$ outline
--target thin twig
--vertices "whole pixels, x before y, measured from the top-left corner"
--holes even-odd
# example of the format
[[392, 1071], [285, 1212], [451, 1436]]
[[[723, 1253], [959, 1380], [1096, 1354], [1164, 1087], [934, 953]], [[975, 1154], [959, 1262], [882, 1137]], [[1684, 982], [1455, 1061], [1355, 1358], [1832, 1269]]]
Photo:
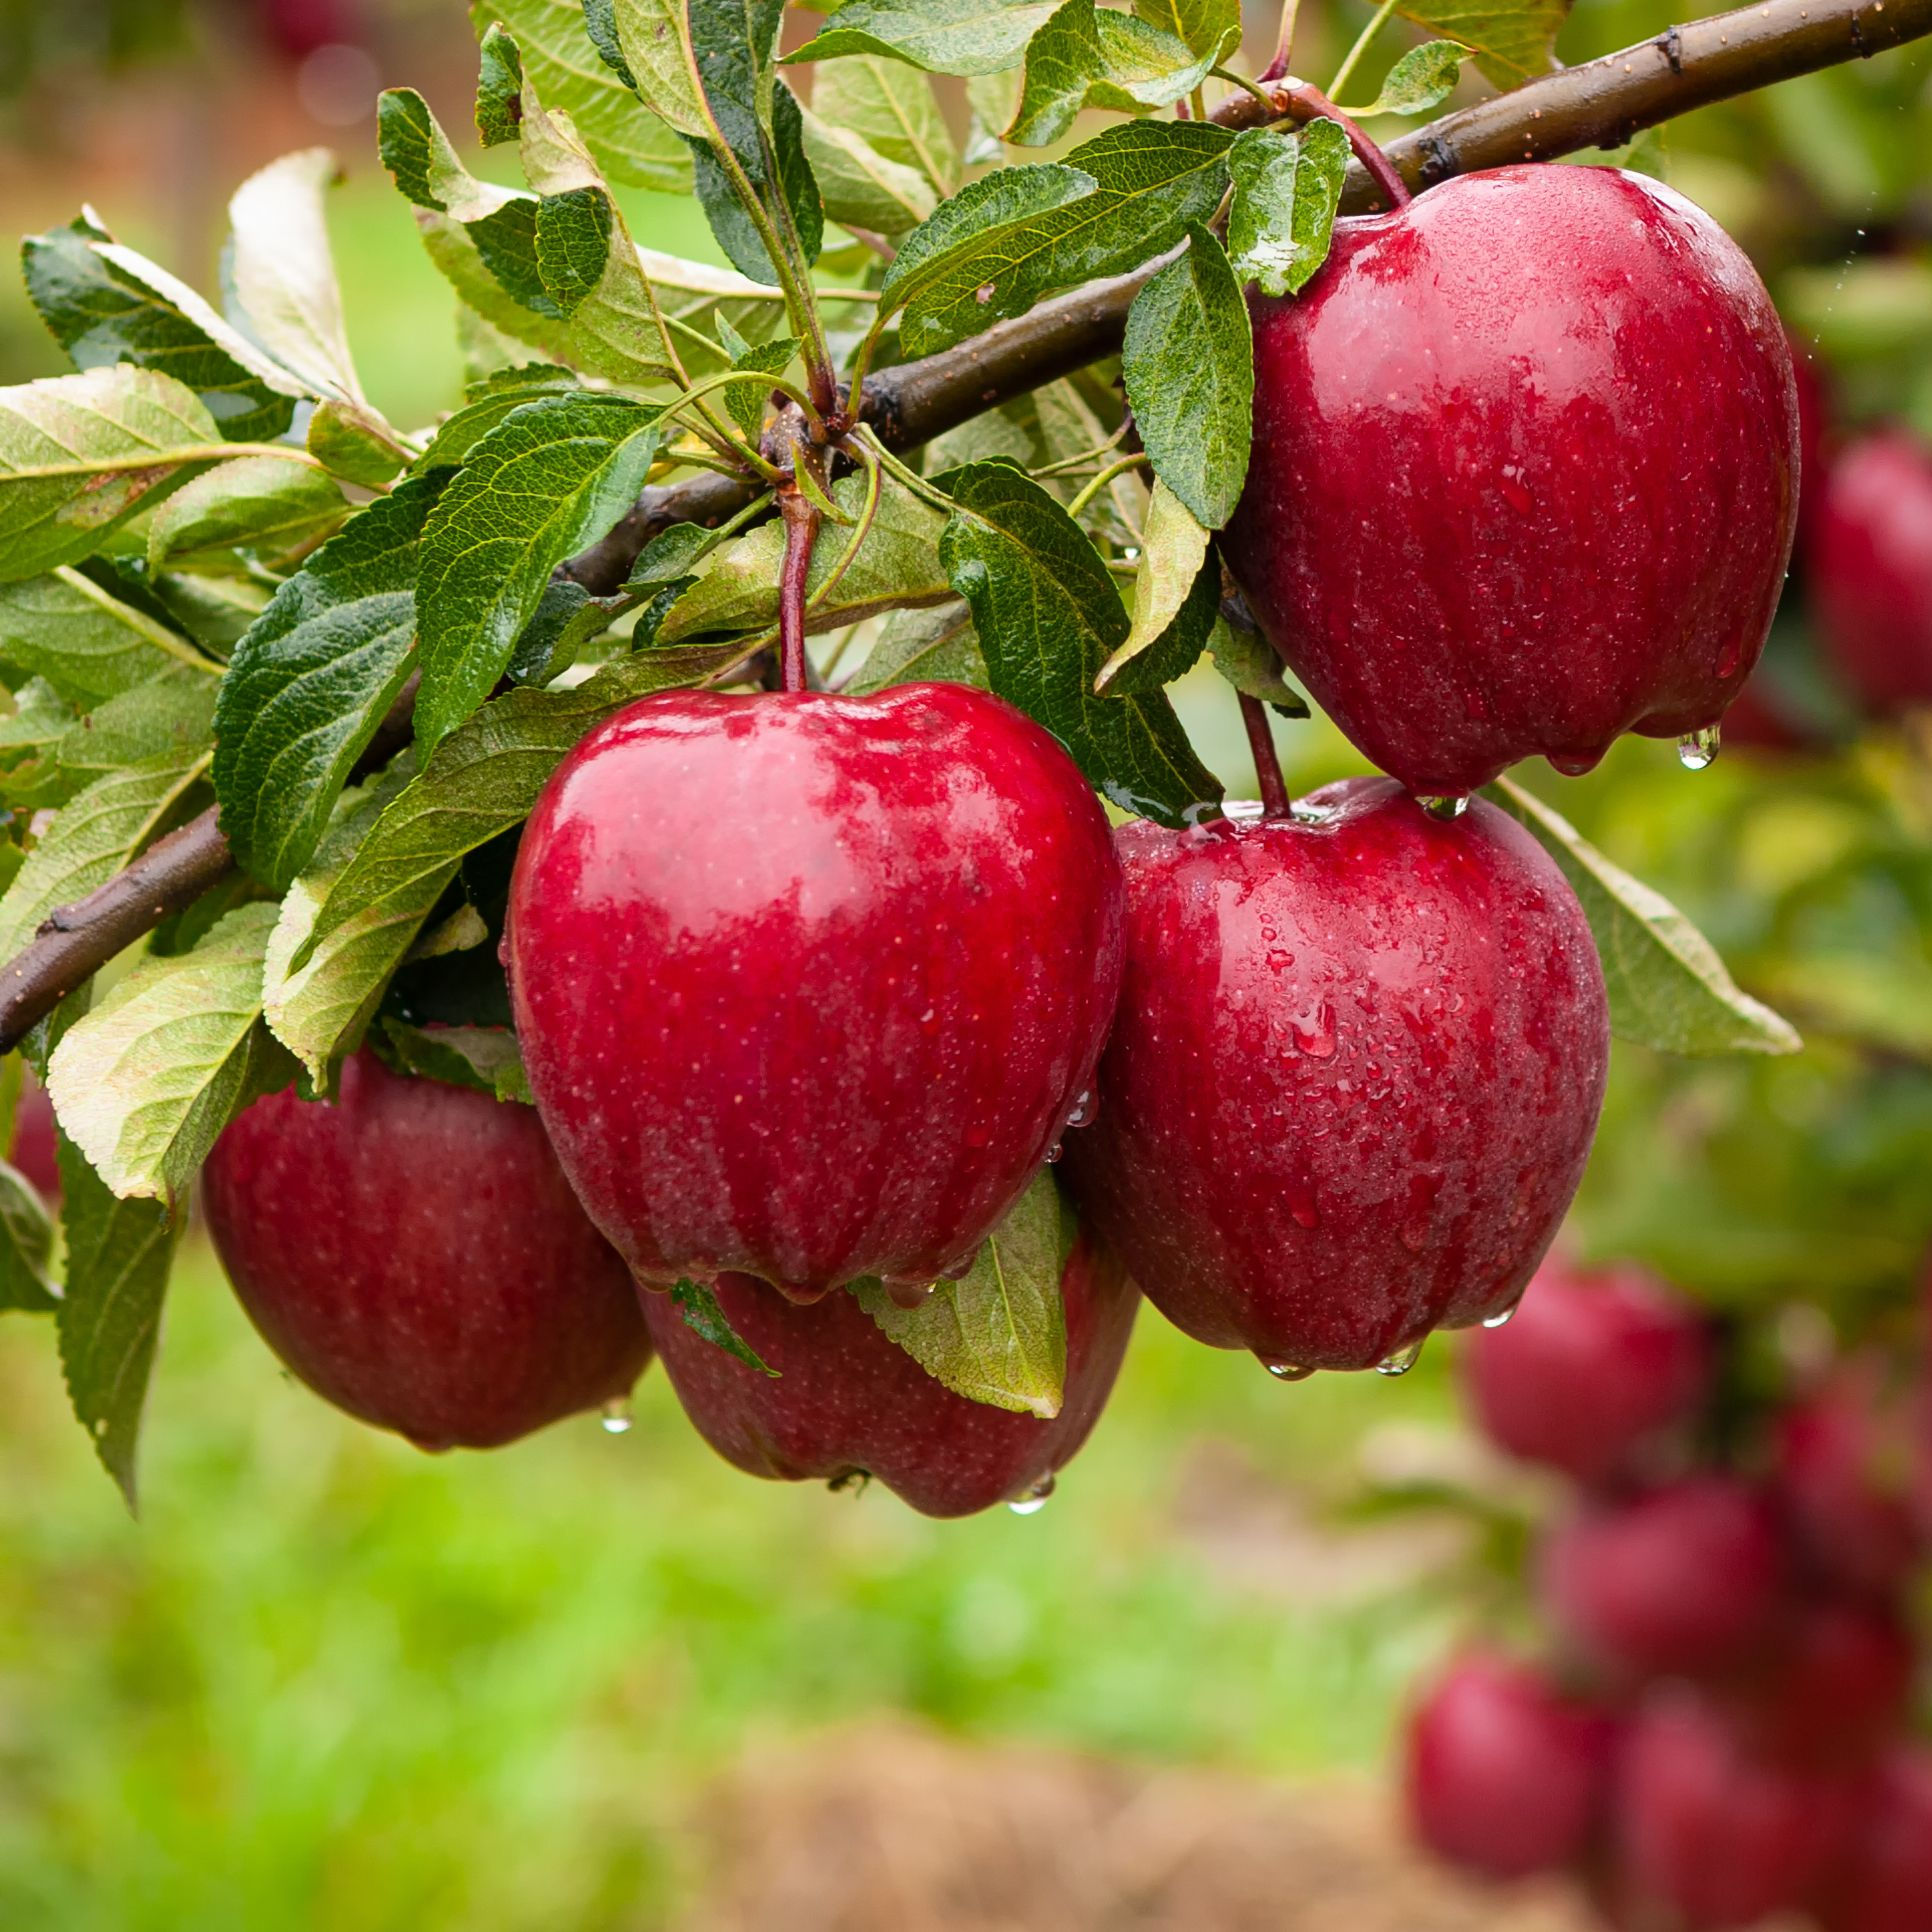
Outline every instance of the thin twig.
[[1263, 702], [1244, 692], [1239, 694], [1239, 703], [1256, 769], [1264, 819], [1277, 820], [1290, 816], [1291, 802]]

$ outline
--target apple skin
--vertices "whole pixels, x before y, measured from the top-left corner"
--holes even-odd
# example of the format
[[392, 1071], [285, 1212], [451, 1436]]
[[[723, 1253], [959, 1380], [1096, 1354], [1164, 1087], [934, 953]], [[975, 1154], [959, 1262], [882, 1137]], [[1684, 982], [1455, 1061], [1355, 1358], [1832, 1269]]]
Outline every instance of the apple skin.
[[1866, 1790], [1861, 1818], [1847, 1856], [1819, 1892], [1815, 1910], [1827, 1932], [1924, 1932], [1932, 1923], [1932, 1753], [1920, 1747], [1903, 1747], [1887, 1756]]
[[1499, 1881], [1567, 1868], [1585, 1856], [1603, 1816], [1616, 1726], [1605, 1712], [1565, 1697], [1540, 1672], [1523, 1663], [1475, 1652], [1456, 1660], [1414, 1711], [1407, 1734], [1404, 1791], [1412, 1832], [1427, 1847], [1458, 1866]]
[[1851, 1599], [1825, 1597], [1793, 1604], [1767, 1652], [1740, 1672], [1724, 1698], [1742, 1734], [1764, 1752], [1795, 1762], [1823, 1766], [1865, 1764], [1903, 1728], [1918, 1663], [1913, 1635], [1893, 1609]]
[[1401, 211], [1336, 223], [1330, 258], [1297, 297], [1251, 299], [1256, 373], [1253, 460], [1223, 551], [1260, 627], [1331, 719], [1372, 761], [1420, 794], [1468, 794], [1517, 760], [1541, 753], [1567, 773], [1589, 769], [1623, 731], [1673, 738], [1715, 723], [1747, 679], [1764, 643], [1792, 545], [1799, 486], [1799, 426], [1791, 357], [1779, 318], [1747, 257], [1704, 213], [1655, 181], [1610, 169], [1529, 164], [1470, 174], [1429, 189]]
[[306, 1103], [290, 1090], [255, 1102], [224, 1131], [203, 1170], [200, 1198], [214, 1242], [239, 1299], [269, 1346], [298, 1378], [341, 1410], [430, 1449], [498, 1447], [560, 1418], [625, 1396], [649, 1361], [649, 1343], [628, 1272], [576, 1203], [533, 1109], [434, 1081], [396, 1076], [365, 1050], [344, 1063], [338, 1100]]
[[1618, 1834], [1619, 1894], [1636, 1907], [1633, 1923], [1705, 1932], [1748, 1927], [1805, 1901], [1850, 1844], [1859, 1802], [1859, 1782], [1847, 1775], [1796, 1766], [1752, 1751], [1716, 1707], [1679, 1687], [1650, 1701], [1634, 1722], [1619, 1763], [1613, 1806]]
[[53, 1106], [45, 1088], [31, 1071], [25, 1071], [16, 1107], [12, 1143], [8, 1156], [10, 1163], [50, 1203], [58, 1203], [62, 1196], [57, 1164], [57, 1129]]
[[961, 685], [911, 683], [872, 697], [679, 692], [643, 699], [590, 733], [555, 774], [527, 828], [513, 877], [505, 951], [525, 1063], [543, 1121], [584, 1206], [647, 1286], [748, 1272], [805, 1301], [864, 1275], [923, 1285], [964, 1267], [1060, 1138], [1093, 1078], [1121, 976], [1121, 884], [1101, 806], [1059, 744], [1009, 704]]
[[981, 1404], [947, 1390], [881, 1329], [851, 1294], [834, 1294], [809, 1307], [790, 1304], [753, 1278], [728, 1273], [717, 1282], [718, 1301], [735, 1331], [779, 1376], [766, 1377], [695, 1333], [665, 1293], [643, 1295], [646, 1320], [673, 1387], [693, 1424], [720, 1455], [748, 1474], [777, 1480], [837, 1482], [869, 1474], [928, 1517], [959, 1517], [1025, 1497], [1073, 1458], [1107, 1402], [1130, 1337], [1140, 1297], [1121, 1266], [1085, 1237], [1076, 1240], [1061, 1275], [1067, 1326], [1067, 1369], [1061, 1414], [1049, 1421]]
[[1115, 834], [1128, 884], [1128, 962], [1116, 1024], [1100, 1072], [1097, 1119], [1066, 1142], [1066, 1173], [1097, 1234], [1119, 1250], [1148, 1298], [1176, 1325], [1210, 1346], [1250, 1349], [1278, 1371], [1374, 1367], [1443, 1325], [1466, 1326], [1513, 1306], [1553, 1237], [1583, 1171], [1601, 1099], [1609, 1042], [1603, 980], [1583, 913], [1555, 864], [1511, 817], [1479, 801], [1455, 824], [1434, 820], [1389, 779], [1355, 779], [1321, 790], [1296, 809], [1322, 820], [1227, 818], [1179, 833], [1136, 821]]
[[1697, 1413], [1710, 1381], [1710, 1338], [1694, 1307], [1640, 1270], [1622, 1267], [1591, 1273], [1553, 1256], [1539, 1271], [1509, 1325], [1470, 1336], [1463, 1357], [1466, 1384], [1476, 1418], [1491, 1441], [1518, 1458], [1554, 1468], [1585, 1484], [1601, 1484], [1620, 1474]]
[[1736, 1667], [1773, 1636], [1788, 1577], [1786, 1554], [1774, 1512], [1765, 1496], [1743, 1481], [1712, 1472], [1686, 1477], [1629, 1499], [1589, 1504], [1550, 1535], [1541, 1553], [1540, 1590], [1553, 1621], [1588, 1659], [1615, 1679], [1638, 1680], [1665, 1674], [1693, 1676]]
[[1904, 429], [1884, 429], [1850, 443], [1831, 466], [1807, 550], [1807, 583], [1812, 611], [1832, 661], [1865, 708], [1879, 717], [1932, 702], [1932, 451]]

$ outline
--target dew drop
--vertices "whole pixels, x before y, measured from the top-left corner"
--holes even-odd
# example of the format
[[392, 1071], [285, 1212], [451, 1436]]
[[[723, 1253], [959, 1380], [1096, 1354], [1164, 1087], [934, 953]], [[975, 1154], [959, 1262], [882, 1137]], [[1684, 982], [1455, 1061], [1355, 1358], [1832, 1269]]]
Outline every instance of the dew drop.
[[1507, 1326], [1515, 1316], [1521, 1304], [1520, 1297], [1503, 1309], [1483, 1319], [1481, 1325], [1486, 1330], [1498, 1330]]
[[1452, 822], [1461, 817], [1467, 810], [1470, 798], [1465, 794], [1450, 795], [1417, 795], [1417, 803], [1428, 816], [1441, 821]]
[[1313, 1368], [1284, 1359], [1260, 1357], [1262, 1364], [1270, 1375], [1283, 1382], [1297, 1382], [1308, 1378], [1315, 1372]]
[[897, 1308], [910, 1312], [921, 1308], [934, 1292], [937, 1282], [925, 1277], [884, 1277], [881, 1281], [887, 1296]]
[[1077, 1098], [1066, 1122], [1068, 1129], [1080, 1129], [1091, 1124], [1097, 1113], [1097, 1103], [1092, 1090], [1083, 1090]]
[[1312, 1058], [1323, 1059], [1333, 1056], [1336, 1045], [1336, 1021], [1332, 1006], [1324, 1000], [1310, 1011], [1289, 1020], [1291, 1035], [1298, 1050]]
[[1418, 1360], [1424, 1347], [1426, 1336], [1395, 1352], [1377, 1364], [1377, 1373], [1390, 1377], [1398, 1377], [1407, 1374]]
[[634, 1421], [630, 1397], [626, 1395], [614, 1398], [604, 1404], [600, 1412], [601, 1426], [606, 1433], [615, 1436], [626, 1434], [632, 1429]]
[[1562, 775], [1573, 777], [1581, 776], [1593, 770], [1599, 759], [1593, 754], [1572, 754], [1552, 753], [1547, 755], [1549, 764]]
[[1056, 1164], [1062, 1159], [1064, 1151], [1063, 1143], [1055, 1142], [1046, 1152], [1044, 1159], [1048, 1165]]
[[1043, 1509], [1054, 1492], [1056, 1485], [1054, 1476], [1050, 1474], [1043, 1477], [1029, 1488], [1021, 1497], [1010, 1502], [1008, 1506], [1013, 1515], [1025, 1517], [1034, 1515]]
[[1720, 726], [1713, 724], [1680, 737], [1677, 750], [1680, 763], [1687, 771], [1702, 771], [1715, 761], [1720, 749]]
[[1317, 1201], [1312, 1191], [1304, 1187], [1292, 1193], [1289, 1198], [1289, 1208], [1291, 1216], [1297, 1225], [1306, 1230], [1312, 1230], [1320, 1226], [1320, 1215]]
[[1294, 822], [1308, 826], [1323, 826], [1335, 818], [1338, 808], [1332, 805], [1305, 799], [1292, 802], [1290, 809], [1290, 817]]

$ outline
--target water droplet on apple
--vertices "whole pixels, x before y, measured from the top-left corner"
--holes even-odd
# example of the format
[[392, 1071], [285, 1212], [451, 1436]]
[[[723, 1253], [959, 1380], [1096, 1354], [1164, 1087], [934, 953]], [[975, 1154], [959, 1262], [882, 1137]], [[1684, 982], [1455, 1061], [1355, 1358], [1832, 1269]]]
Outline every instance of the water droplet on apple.
[[1562, 775], [1573, 777], [1582, 776], [1593, 770], [1598, 761], [1594, 754], [1579, 753], [1575, 754], [1550, 753], [1547, 760], [1552, 767]]
[[1043, 1477], [1026, 1491], [1021, 1497], [1010, 1502], [1008, 1506], [1013, 1515], [1025, 1517], [1034, 1515], [1043, 1509], [1054, 1492], [1056, 1484], [1054, 1476], [1050, 1474]]
[[1390, 1377], [1399, 1377], [1409, 1372], [1421, 1355], [1426, 1336], [1395, 1352], [1377, 1364], [1377, 1373]]
[[1315, 1372], [1313, 1368], [1284, 1359], [1260, 1357], [1262, 1364], [1269, 1374], [1280, 1381], [1294, 1382], [1306, 1379]]
[[1470, 801], [1466, 794], [1454, 795], [1417, 795], [1417, 803], [1428, 816], [1441, 821], [1452, 822], [1464, 814]]
[[1720, 726], [1713, 724], [1680, 737], [1678, 744], [1678, 756], [1681, 765], [1688, 771], [1701, 771], [1713, 763], [1719, 753], [1721, 741]]
[[910, 1278], [886, 1276], [882, 1278], [882, 1285], [888, 1297], [897, 1308], [909, 1312], [919, 1310], [931, 1296], [937, 1285], [933, 1279], [923, 1276]]
[[1332, 1056], [1336, 1046], [1336, 1021], [1332, 1006], [1323, 1000], [1310, 1012], [1291, 1018], [1290, 1029], [1296, 1047], [1311, 1058], [1324, 1059]]
[[1317, 1201], [1312, 1191], [1303, 1186], [1291, 1193], [1288, 1204], [1291, 1216], [1297, 1225], [1306, 1230], [1312, 1230], [1320, 1226], [1320, 1215]]
[[601, 1426], [606, 1433], [614, 1436], [626, 1434], [632, 1429], [634, 1421], [630, 1396], [626, 1395], [614, 1398], [604, 1404], [600, 1412]]
[[1083, 1090], [1077, 1098], [1066, 1122], [1068, 1129], [1083, 1128], [1091, 1124], [1098, 1111], [1095, 1096], [1091, 1090]]
[[1329, 823], [1336, 816], [1337, 808], [1328, 804], [1303, 799], [1294, 801], [1290, 808], [1290, 817], [1294, 822], [1307, 826], [1320, 826]]
[[1507, 1326], [1514, 1317], [1521, 1304], [1521, 1296], [1517, 1300], [1510, 1303], [1507, 1307], [1483, 1319], [1481, 1325], [1485, 1330], [1497, 1330]]

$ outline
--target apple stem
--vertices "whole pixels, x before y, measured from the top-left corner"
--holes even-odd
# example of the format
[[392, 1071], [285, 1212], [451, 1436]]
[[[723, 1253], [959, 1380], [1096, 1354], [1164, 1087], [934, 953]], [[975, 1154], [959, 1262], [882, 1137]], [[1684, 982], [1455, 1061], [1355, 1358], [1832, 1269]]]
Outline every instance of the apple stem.
[[805, 642], [806, 595], [808, 578], [821, 521], [820, 510], [792, 483], [779, 491], [779, 506], [787, 537], [780, 585], [779, 632], [782, 691], [801, 692], [808, 688]]
[[1345, 113], [1340, 110], [1323, 92], [1307, 82], [1297, 82], [1279, 91], [1277, 98], [1287, 114], [1299, 123], [1324, 118], [1333, 120], [1343, 128], [1354, 154], [1394, 208], [1403, 208], [1413, 199], [1410, 190], [1388, 155]]
[[1291, 801], [1263, 702], [1244, 692], [1239, 694], [1239, 702], [1255, 764], [1265, 819], [1285, 819], [1291, 815]]

